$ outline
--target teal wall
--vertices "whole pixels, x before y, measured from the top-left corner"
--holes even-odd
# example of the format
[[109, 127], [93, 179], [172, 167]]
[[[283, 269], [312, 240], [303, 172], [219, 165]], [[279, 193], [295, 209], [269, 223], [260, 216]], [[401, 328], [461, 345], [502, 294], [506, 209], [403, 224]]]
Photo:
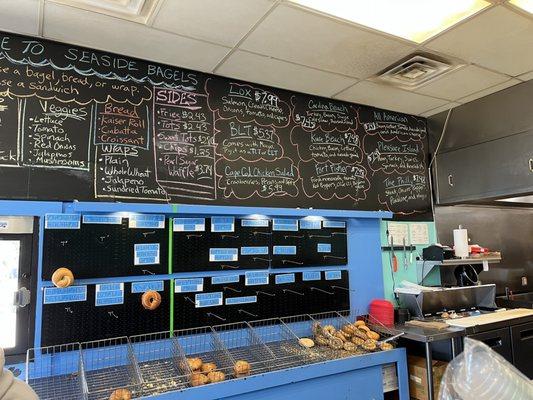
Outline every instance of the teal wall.
[[[413, 222], [418, 224], [422, 223], [428, 225], [429, 240], [429, 244], [416, 245], [416, 251], [412, 251], [412, 263], [409, 262], [410, 254], [408, 250], [405, 254], [407, 261], [407, 268], [404, 268], [404, 256], [403, 251], [394, 251], [398, 261], [398, 269], [396, 273], [392, 272], [391, 263], [391, 256], [389, 251], [382, 250], [382, 266], [383, 270], [385, 298], [393, 302], [397, 306], [393, 292], [393, 280], [391, 274], [393, 274], [396, 287], [400, 285], [401, 281], [406, 280], [415, 283], [420, 284], [420, 278], [421, 272], [417, 272], [416, 257], [422, 255], [422, 249], [436, 242], [436, 230], [434, 222]], [[424, 286], [440, 285], [440, 277], [438, 268], [434, 268], [424, 280]], [[380, 233], [382, 246], [388, 246], [386, 233], [388, 221], [381, 221]], [[412, 222], [393, 222], [396, 223], [409, 225]], [[395, 247], [399, 245], [403, 247], [403, 243], [395, 243]]]

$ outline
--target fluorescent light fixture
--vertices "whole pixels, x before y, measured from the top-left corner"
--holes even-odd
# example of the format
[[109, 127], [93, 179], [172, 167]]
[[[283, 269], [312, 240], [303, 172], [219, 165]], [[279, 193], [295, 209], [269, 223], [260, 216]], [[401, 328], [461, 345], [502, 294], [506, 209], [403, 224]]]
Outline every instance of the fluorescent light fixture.
[[511, 4], [524, 10], [532, 14], [533, 14], [533, 0], [510, 0], [510, 4]]
[[314, 10], [396, 36], [418, 43], [421, 43], [456, 24], [462, 20], [475, 14], [492, 4], [484, 0], [339, 0], [289, 0], [295, 3]]

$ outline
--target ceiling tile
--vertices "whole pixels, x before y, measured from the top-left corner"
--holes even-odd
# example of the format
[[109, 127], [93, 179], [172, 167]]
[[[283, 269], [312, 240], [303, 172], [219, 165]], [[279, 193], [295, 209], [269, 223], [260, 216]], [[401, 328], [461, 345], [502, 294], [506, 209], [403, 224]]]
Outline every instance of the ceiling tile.
[[204, 71], [211, 71], [216, 65], [228, 52], [228, 48], [152, 29], [143, 25], [91, 12], [46, 2], [43, 27], [43, 35], [47, 38], [109, 51], [153, 61]]
[[458, 106], [462, 104], [460, 103], [455, 102], [451, 102], [442, 106], [426, 111], [420, 114], [421, 116], [426, 117], [445, 111]]
[[533, 71], [526, 73], [517, 77], [519, 79], [523, 81], [528, 81], [532, 79], [533, 79]]
[[297, 8], [280, 5], [249, 35], [240, 47], [243, 49], [316, 68], [360, 78], [370, 76], [374, 74], [413, 51], [414, 47], [398, 40], [387, 37]]
[[507, 81], [491, 87], [480, 91], [465, 97], [458, 99], [459, 102], [464, 103], [469, 102], [474, 100], [491, 94], [502, 90], [523, 82], [514, 78]]
[[496, 73], [474, 65], [470, 65], [451, 72], [420, 88], [414, 91], [419, 93], [441, 98], [452, 100], [457, 99], [509, 80], [508, 76]]
[[330, 96], [356, 83], [356, 79], [301, 66], [271, 58], [242, 51], [236, 51], [216, 70], [217, 74], [286, 89], [324, 96]]
[[164, 30], [229, 46], [234, 46], [253, 26], [268, 10], [274, 3], [270, 0], [221, 0], [179, 0], [166, 0], [163, 4], [154, 21], [153, 26]]
[[2, 31], [8, 31], [26, 34], [39, 35], [39, 18], [40, 0], [0, 0], [0, 27]]
[[533, 20], [528, 18], [501, 6], [497, 6], [448, 31], [427, 44], [427, 48], [455, 56], [506, 74], [514, 76], [533, 70]]
[[335, 98], [352, 102], [364, 104], [406, 113], [419, 114], [426, 111], [446, 104], [448, 101], [398, 89], [368, 81], [362, 81], [335, 96]]

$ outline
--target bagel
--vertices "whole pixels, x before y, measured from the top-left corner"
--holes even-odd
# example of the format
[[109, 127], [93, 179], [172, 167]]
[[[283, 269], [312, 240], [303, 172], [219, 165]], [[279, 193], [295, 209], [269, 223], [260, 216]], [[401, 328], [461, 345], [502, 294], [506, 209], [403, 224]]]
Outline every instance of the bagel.
[[225, 375], [223, 372], [219, 371], [212, 371], [207, 374], [207, 377], [211, 383], [213, 383], [220, 382], [225, 380]]
[[196, 372], [191, 375], [190, 382], [192, 386], [200, 386], [209, 383], [209, 380], [207, 376], [201, 373], [196, 373]]
[[200, 370], [203, 364], [203, 362], [201, 358], [196, 357], [194, 358], [187, 358], [187, 362], [191, 370], [194, 371]]
[[148, 310], [154, 310], [158, 308], [161, 303], [161, 296], [157, 291], [153, 291], [151, 290], [144, 293], [143, 293], [141, 301], [144, 308]]
[[109, 400], [131, 400], [132, 394], [131, 396], [131, 391], [127, 389], [118, 389], [114, 391], [113, 391], [109, 398]]
[[251, 366], [247, 361], [243, 360], [237, 360], [234, 366], [234, 371], [236, 376], [239, 377], [249, 375], [251, 368]]
[[200, 369], [201, 369], [202, 373], [207, 374], [217, 369], [217, 365], [214, 363], [203, 363]]
[[67, 268], [61, 267], [63, 268], [59, 268], [53, 273], [52, 277], [52, 281], [55, 286], [59, 288], [65, 288], [71, 286], [74, 282], [74, 277], [72, 272]]

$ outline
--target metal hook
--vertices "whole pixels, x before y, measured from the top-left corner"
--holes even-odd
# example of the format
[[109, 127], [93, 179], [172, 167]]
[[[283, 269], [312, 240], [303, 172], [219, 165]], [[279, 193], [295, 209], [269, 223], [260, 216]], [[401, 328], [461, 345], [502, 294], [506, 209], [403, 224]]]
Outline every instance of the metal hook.
[[207, 316], [209, 316], [214, 317], [220, 320], [225, 322], [226, 320], [226, 319], [219, 316], [213, 313], [209, 312], [208, 311]]
[[252, 232], [254, 236], [257, 235], [272, 235], [272, 232], [264, 232], [258, 231], [254, 231]]
[[146, 232], [142, 233], [145, 238], [149, 235], [152, 235], [156, 233], [155, 231], [149, 231], [151, 232]]
[[334, 232], [330, 235], [347, 235], [347, 233], [345, 232]]
[[331, 235], [309, 235], [309, 238], [331, 238]]
[[[329, 286], [333, 289], [340, 289], [348, 291], [352, 291], [353, 290], [344, 287], [338, 286], [332, 285], [334, 286]], [[353, 291], [355, 291], [354, 289]]]
[[224, 290], [230, 290], [237, 293], [241, 293], [243, 291], [239, 290], [233, 288], [224, 286], [223, 289]]
[[235, 238], [235, 239], [239, 238], [239, 235], [232, 235], [226, 234], [222, 234], [221, 237], [224, 238]]
[[70, 307], [65, 307], [66, 312], [73, 314], [74, 313]]
[[65, 246], [68, 242], [68, 240], [64, 240], [66, 241], [62, 241], [60, 242], [62, 246]]
[[243, 313], [253, 317], [256, 317], [257, 319], [258, 315], [254, 314], [242, 309], [239, 309], [238, 311], [239, 313]]
[[329, 292], [325, 290], [319, 288], [313, 287], [311, 287], [310, 290], [312, 291], [314, 290], [322, 292], [329, 295], [333, 295], [336, 293], [332, 292]]
[[234, 269], [239, 269], [239, 266], [233, 266], [231, 265], [223, 264], [219, 266], [223, 269], [225, 268]]
[[113, 311], [109, 311], [108, 314], [108, 315], [117, 319], [119, 319], [119, 318]]
[[305, 296], [305, 294], [303, 293], [298, 292], [288, 289], [283, 289], [284, 294], [285, 293], [288, 292], [301, 296]]
[[303, 262], [294, 261], [290, 260], [282, 260], [282, 262], [283, 264], [290, 263], [298, 265], [303, 265]]
[[258, 257], [253, 257], [254, 262], [255, 261], [259, 260], [262, 261], [271, 262], [272, 260], [273, 259], [269, 259]]
[[324, 255], [324, 257], [323, 255], [324, 259], [328, 258], [341, 260], [345, 260], [346, 258], [347, 257], [334, 256]]
[[201, 237], [204, 235], [202, 234], [188, 234], [186, 235], [187, 239], [190, 239], [192, 237]]
[[256, 293], [257, 295], [262, 294], [272, 297], [276, 296], [274, 295], [276, 294], [269, 293], [262, 291], [256, 291]]
[[105, 239], [109, 238], [110, 237], [109, 233], [108, 235], [106, 235], [98, 237], [99, 242], [102, 243], [106, 240]]
[[291, 238], [304, 238], [304, 235], [284, 235], [285, 240], [286, 239]]
[[144, 269], [141, 271], [145, 274], [155, 275], [156, 274], [148, 270], [144, 270]]
[[196, 305], [195, 301], [192, 300], [192, 299], [187, 296], [185, 296], [184, 299], [190, 302], [191, 302], [191, 303]]

